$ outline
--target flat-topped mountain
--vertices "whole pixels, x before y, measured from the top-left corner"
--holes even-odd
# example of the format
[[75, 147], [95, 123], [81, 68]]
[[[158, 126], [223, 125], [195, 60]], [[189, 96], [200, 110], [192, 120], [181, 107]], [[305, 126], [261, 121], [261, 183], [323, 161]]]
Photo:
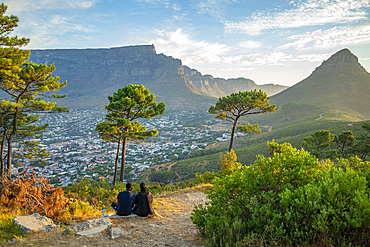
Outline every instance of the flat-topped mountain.
[[[219, 78], [214, 79], [210, 76], [203, 76], [198, 72], [182, 65], [182, 61], [162, 54], [157, 54], [153, 45], [141, 45], [139, 46], [129, 46], [113, 48], [89, 49], [58, 49], [32, 50], [30, 60], [39, 63], [55, 63], [56, 69], [53, 75], [59, 76], [61, 81], [68, 80], [68, 85], [59, 92], [67, 97], [57, 102], [62, 106], [73, 108], [104, 107], [108, 102], [107, 97], [128, 84], [142, 84], [155, 94], [159, 102], [164, 101], [167, 109], [182, 110], [206, 109], [217, 101], [214, 97], [224, 96], [233, 92], [255, 89], [255, 82], [242, 78], [231, 80], [226, 80]], [[211, 86], [200, 83], [198, 78], [209, 77]], [[220, 90], [217, 87], [216, 83], [220, 85]]]
[[68, 85], [59, 92], [64, 93], [67, 97], [60, 102], [61, 105], [72, 108], [101, 107], [107, 104], [107, 96], [128, 84], [142, 84], [155, 94], [158, 101], [165, 101], [166, 105], [176, 109], [192, 109], [189, 101], [198, 104], [198, 108], [202, 106], [206, 107], [213, 102], [210, 97], [201, 93], [192, 83], [187, 76], [180, 60], [161, 54], [156, 54], [153, 44], [143, 46], [131, 46], [115, 48], [101, 49], [65, 49], [43, 50], [32, 50], [30, 60], [39, 63], [55, 63], [56, 69], [54, 75], [60, 76], [61, 81], [68, 80]]
[[288, 103], [304, 104], [316, 106], [325, 109], [338, 110], [358, 114], [370, 119], [370, 113], [369, 109], [370, 101], [370, 74], [358, 63], [358, 58], [347, 49], [344, 49], [337, 52], [315, 69], [311, 75], [300, 82], [276, 95], [271, 97], [270, 102], [279, 106]]

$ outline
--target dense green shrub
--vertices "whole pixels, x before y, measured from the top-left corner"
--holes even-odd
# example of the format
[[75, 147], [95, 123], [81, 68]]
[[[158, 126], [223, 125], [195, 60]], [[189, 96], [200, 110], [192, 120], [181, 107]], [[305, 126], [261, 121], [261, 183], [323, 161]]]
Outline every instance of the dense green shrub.
[[195, 185], [207, 183], [211, 183], [214, 178], [216, 177], [220, 177], [221, 175], [220, 173], [216, 172], [212, 172], [206, 171], [204, 174], [198, 173], [195, 174], [195, 178], [192, 180], [192, 184]]
[[214, 178], [212, 182], [214, 186], [208, 196], [212, 202], [205, 207], [201, 205], [197, 206], [192, 214], [192, 220], [205, 235], [209, 243], [220, 243], [226, 239], [235, 238], [235, 234], [228, 236], [229, 232], [218, 230], [234, 224], [241, 220], [245, 230], [243, 236], [245, 245], [249, 240], [263, 237], [264, 241], [283, 246], [291, 245], [293, 246], [318, 244], [338, 246], [354, 244], [364, 245], [368, 235], [370, 223], [369, 190], [367, 186], [366, 175], [368, 164], [357, 159], [347, 160], [340, 160], [336, 167], [329, 161], [320, 164], [319, 160], [304, 150], [296, 150], [289, 144], [280, 145], [273, 142], [269, 144], [274, 155], [270, 158], [259, 156], [253, 165], [248, 167], [244, 166], [235, 170], [229, 175]]
[[207, 247], [217, 247], [221, 246], [226, 247], [239, 247], [243, 246], [243, 241], [246, 229], [245, 225], [242, 221], [241, 219], [237, 219], [232, 223], [231, 227], [226, 221], [224, 226], [219, 229], [218, 230], [223, 233], [227, 233], [221, 236], [221, 238], [214, 234], [213, 235], [209, 242], [208, 241]]
[[277, 217], [276, 223], [284, 223], [284, 228], [292, 243], [302, 243], [311, 244], [316, 238], [316, 241], [326, 245], [340, 246], [344, 243], [354, 243], [362, 245], [365, 244], [361, 239], [364, 235], [369, 236], [370, 216], [370, 207], [369, 194], [366, 179], [347, 166], [346, 171], [334, 168], [325, 172], [321, 181], [303, 186], [293, 191], [287, 190], [279, 195], [280, 199], [279, 204], [281, 209], [280, 218]]

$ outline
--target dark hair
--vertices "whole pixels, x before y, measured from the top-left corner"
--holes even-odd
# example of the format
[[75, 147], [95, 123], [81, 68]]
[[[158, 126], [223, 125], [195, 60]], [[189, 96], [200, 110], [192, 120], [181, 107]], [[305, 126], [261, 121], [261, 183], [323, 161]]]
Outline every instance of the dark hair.
[[132, 182], [128, 182], [126, 185], [126, 189], [129, 191], [131, 191], [133, 187], [133, 183]]
[[147, 192], [148, 191], [145, 183], [143, 181], [140, 185], [141, 192]]

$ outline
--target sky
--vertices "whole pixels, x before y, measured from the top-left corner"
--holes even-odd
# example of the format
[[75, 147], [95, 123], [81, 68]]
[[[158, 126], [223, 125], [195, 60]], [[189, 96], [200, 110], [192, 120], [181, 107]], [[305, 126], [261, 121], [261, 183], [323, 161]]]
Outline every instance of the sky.
[[27, 37], [32, 39], [25, 49], [105, 48], [125, 46], [154, 44], [157, 54], [161, 53], [181, 60], [183, 64], [202, 73], [226, 79], [244, 77], [252, 80], [259, 84], [271, 83], [290, 86], [299, 82], [311, 74], [314, 69], [336, 52], [344, 48], [350, 49], [352, 53], [358, 57], [361, 65], [370, 72], [370, 0], [364, 0], [200, 0], [2, 0], [8, 7], [6, 15], [16, 15], [19, 19], [19, 25], [11, 34], [20, 37]]

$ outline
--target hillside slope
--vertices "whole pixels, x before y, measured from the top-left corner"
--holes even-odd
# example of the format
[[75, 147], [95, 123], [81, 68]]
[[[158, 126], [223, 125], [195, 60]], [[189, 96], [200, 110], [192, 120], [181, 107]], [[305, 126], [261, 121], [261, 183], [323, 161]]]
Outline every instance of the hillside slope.
[[369, 109], [370, 101], [370, 74], [358, 63], [358, 58], [347, 49], [344, 49], [337, 52], [315, 69], [309, 77], [291, 87], [276, 95], [271, 97], [270, 102], [279, 106], [289, 103], [313, 105], [322, 109], [337, 110], [347, 112], [354, 114], [359, 114], [370, 119], [370, 113]]

